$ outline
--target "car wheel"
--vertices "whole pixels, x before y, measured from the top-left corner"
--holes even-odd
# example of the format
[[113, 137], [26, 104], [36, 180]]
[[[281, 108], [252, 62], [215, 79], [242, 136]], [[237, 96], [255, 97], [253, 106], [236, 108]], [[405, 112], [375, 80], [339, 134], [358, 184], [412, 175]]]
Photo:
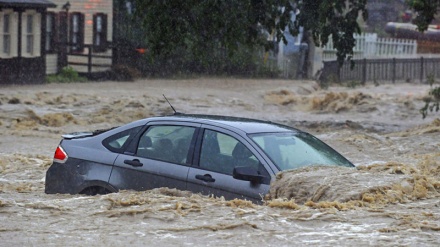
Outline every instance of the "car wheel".
[[81, 194], [90, 195], [88, 196], [99, 195], [97, 194], [101, 195], [110, 193], [112, 192], [107, 189], [99, 186], [95, 186], [91, 187], [88, 187], [86, 188], [82, 191], [79, 193]]

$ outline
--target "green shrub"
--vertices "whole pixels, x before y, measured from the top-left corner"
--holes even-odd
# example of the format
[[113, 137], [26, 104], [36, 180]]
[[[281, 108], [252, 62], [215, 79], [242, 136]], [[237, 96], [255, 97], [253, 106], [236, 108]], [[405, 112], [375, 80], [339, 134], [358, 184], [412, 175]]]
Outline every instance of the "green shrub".
[[440, 109], [440, 86], [438, 86], [434, 87], [434, 86], [437, 82], [434, 75], [430, 73], [427, 77], [427, 81], [430, 85], [431, 89], [428, 95], [423, 99], [425, 103], [424, 107], [420, 109], [420, 114], [421, 112], [423, 119], [424, 117], [425, 119], [429, 112], [438, 112]]
[[420, 114], [421, 112], [423, 119], [424, 117], [425, 119], [429, 112], [438, 112], [440, 109], [440, 87], [436, 87], [432, 89], [431, 89], [428, 96], [424, 98], [425, 105], [424, 107], [420, 109]]
[[78, 72], [73, 69], [72, 67], [68, 66], [63, 68], [62, 68], [61, 72], [55, 75], [48, 75], [46, 78], [46, 82], [49, 83], [62, 83], [81, 82], [86, 82], [87, 78], [79, 76]]

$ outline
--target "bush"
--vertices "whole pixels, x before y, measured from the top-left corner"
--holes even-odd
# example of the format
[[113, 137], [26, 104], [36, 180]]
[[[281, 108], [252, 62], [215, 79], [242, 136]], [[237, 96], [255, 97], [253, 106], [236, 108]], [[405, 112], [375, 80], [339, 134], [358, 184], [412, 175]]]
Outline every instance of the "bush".
[[428, 112], [434, 112], [434, 111], [438, 112], [440, 109], [440, 86], [435, 87], [433, 88], [434, 84], [436, 84], [436, 82], [435, 78], [433, 74], [431, 74], [427, 76], [427, 82], [431, 85], [431, 89], [428, 95], [424, 98], [425, 106], [419, 110], [421, 114], [424, 119], [428, 114]]
[[185, 49], [176, 49], [169, 53], [155, 56], [147, 55], [142, 58], [143, 62], [136, 68], [141, 71], [143, 76], [162, 77], [185, 77], [197, 75], [218, 76], [271, 77], [269, 78], [278, 77], [280, 72], [276, 66], [271, 66], [263, 62], [263, 57], [257, 52], [249, 48], [243, 46], [233, 53], [228, 53], [227, 49], [220, 47], [200, 47], [198, 54], [194, 54]]
[[438, 112], [440, 109], [440, 87], [436, 87], [432, 89], [431, 90], [428, 96], [424, 98], [425, 104], [425, 106], [424, 107], [420, 109], [420, 112], [425, 119], [428, 114], [428, 112], [434, 112], [434, 111]]
[[118, 65], [113, 66], [111, 72], [110, 79], [120, 81], [132, 81], [136, 79], [141, 77], [141, 72], [135, 68], [125, 65], [118, 64]]
[[87, 78], [79, 76], [78, 72], [73, 69], [72, 67], [68, 66], [63, 68], [62, 68], [61, 72], [55, 75], [50, 75], [46, 77], [46, 82], [49, 83], [57, 83], [55, 82], [62, 83], [81, 82], [86, 82]]

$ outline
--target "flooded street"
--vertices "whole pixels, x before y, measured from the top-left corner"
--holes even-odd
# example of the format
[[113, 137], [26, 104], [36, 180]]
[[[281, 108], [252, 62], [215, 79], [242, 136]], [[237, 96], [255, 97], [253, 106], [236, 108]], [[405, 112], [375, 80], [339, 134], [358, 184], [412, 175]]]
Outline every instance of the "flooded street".
[[[423, 98], [429, 90], [429, 85], [402, 83], [352, 88], [335, 86], [324, 91], [313, 81], [267, 80], [224, 79], [165, 80], [144, 80], [133, 82], [103, 82], [0, 87], [0, 229], [0, 246], [194, 246], [421, 246], [440, 246], [440, 113], [432, 113], [424, 120], [418, 110], [424, 105]], [[93, 130], [122, 125], [141, 118], [173, 113], [161, 94], [166, 96], [177, 111], [185, 113], [227, 115], [262, 119], [289, 125], [311, 133], [327, 143], [354, 163], [358, 169], [327, 167], [315, 167], [283, 172], [272, 180], [271, 190], [261, 206], [242, 200], [230, 201], [164, 188], [141, 192], [128, 191], [98, 196], [70, 195], [48, 195], [44, 193], [45, 172], [51, 164], [54, 151], [64, 133]]]

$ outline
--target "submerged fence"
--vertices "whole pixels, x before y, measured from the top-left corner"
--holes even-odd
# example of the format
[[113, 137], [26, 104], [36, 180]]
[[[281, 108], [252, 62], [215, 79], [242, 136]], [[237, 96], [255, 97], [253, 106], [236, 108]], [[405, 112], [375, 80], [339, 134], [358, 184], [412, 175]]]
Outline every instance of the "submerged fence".
[[424, 83], [428, 77], [436, 78], [440, 78], [440, 58], [427, 58], [422, 57], [414, 59], [401, 59], [397, 58], [387, 59], [366, 59], [354, 60], [355, 64], [352, 70], [351, 65], [348, 61], [341, 68], [336, 61], [324, 61], [324, 66], [321, 75], [320, 80], [333, 80], [341, 82], [348, 81], [359, 81], [362, 83], [369, 81], [389, 81], [393, 82], [400, 81], [419, 81]]

